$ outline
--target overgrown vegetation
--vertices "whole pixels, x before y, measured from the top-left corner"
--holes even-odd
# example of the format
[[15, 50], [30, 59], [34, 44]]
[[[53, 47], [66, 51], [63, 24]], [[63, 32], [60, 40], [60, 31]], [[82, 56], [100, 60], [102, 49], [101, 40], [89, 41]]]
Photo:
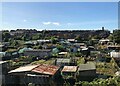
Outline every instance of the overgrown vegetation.
[[101, 79], [95, 79], [91, 82], [83, 81], [76, 82], [74, 86], [120, 86], [120, 77], [114, 77], [112, 78], [105, 79], [99, 78]]

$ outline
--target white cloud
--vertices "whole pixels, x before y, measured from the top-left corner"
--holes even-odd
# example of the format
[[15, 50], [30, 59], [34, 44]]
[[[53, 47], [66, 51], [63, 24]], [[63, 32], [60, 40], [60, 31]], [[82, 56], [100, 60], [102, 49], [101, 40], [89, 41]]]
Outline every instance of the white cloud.
[[59, 25], [61, 24], [58, 22], [52, 22], [52, 24], [60, 26]]
[[58, 22], [41, 22], [45, 25], [55, 25], [59, 26], [61, 24]]
[[48, 25], [52, 23], [50, 22], [43, 22], [44, 25]]
[[27, 22], [26, 18], [25, 20], [24, 18], [23, 22]]

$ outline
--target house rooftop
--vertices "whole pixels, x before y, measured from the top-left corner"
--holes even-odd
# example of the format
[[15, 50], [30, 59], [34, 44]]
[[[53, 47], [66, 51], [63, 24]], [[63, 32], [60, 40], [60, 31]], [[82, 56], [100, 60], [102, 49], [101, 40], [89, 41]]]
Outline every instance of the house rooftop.
[[6, 63], [8, 61], [0, 61], [0, 64]]
[[98, 41], [104, 42], [105, 41], [111, 41], [108, 39], [102, 39]]
[[59, 67], [52, 65], [42, 64], [38, 66], [31, 71], [33, 72], [40, 73], [49, 75], [53, 75], [58, 71]]
[[67, 58], [59, 58], [58, 57], [57, 62], [66, 63], [70, 63], [71, 59]]
[[26, 65], [28, 66], [23, 66], [18, 68], [14, 70], [12, 70], [8, 73], [13, 73], [26, 72], [33, 70], [32, 69], [38, 66], [39, 65]]
[[82, 51], [87, 50], [89, 49], [87, 48], [82, 48]]
[[75, 39], [66, 39], [69, 41], [75, 41]]
[[25, 50], [27, 51], [31, 51], [29, 52], [34, 51], [51, 51], [51, 49], [35, 49], [31, 50]]
[[21, 49], [17, 52], [20, 53], [24, 53], [24, 51], [29, 50], [34, 50], [31, 48], [27, 48], [25, 47]]
[[108, 47], [113, 47], [120, 48], [120, 45], [108, 45]]
[[52, 65], [45, 64], [42, 64], [38, 65], [29, 65], [21, 67], [18, 68], [9, 72], [10, 73], [14, 73], [27, 72], [33, 72], [43, 74], [49, 75], [53, 75], [58, 71], [59, 67]]
[[76, 72], [77, 70], [77, 66], [64, 66], [64, 69], [63, 67], [62, 72]]
[[48, 40], [43, 39], [39, 40], [36, 41], [42, 41], [41, 40], [43, 41], [50, 41]]
[[74, 45], [84, 46], [86, 44], [84, 43], [74, 43]]
[[88, 63], [86, 64], [80, 64], [78, 70], [81, 71], [88, 70], [92, 70], [96, 69], [96, 67], [94, 63]]
[[59, 55], [63, 55], [64, 53], [64, 55], [68, 53], [69, 52], [60, 52]]

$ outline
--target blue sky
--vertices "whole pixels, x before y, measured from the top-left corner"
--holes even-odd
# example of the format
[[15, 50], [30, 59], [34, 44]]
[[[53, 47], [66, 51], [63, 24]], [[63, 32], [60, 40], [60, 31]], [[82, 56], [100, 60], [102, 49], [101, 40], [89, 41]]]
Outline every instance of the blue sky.
[[73, 29], [75, 30], [97, 29], [101, 29], [99, 28], [104, 27], [107, 29], [112, 30], [118, 28], [118, 3], [116, 2], [5, 2], [3, 3], [2, 4], [2, 27], [3, 29], [7, 29], [26, 28], [35, 28], [40, 30], [43, 29], [47, 29], [54, 30], [52, 29], [65, 30], [69, 30]]

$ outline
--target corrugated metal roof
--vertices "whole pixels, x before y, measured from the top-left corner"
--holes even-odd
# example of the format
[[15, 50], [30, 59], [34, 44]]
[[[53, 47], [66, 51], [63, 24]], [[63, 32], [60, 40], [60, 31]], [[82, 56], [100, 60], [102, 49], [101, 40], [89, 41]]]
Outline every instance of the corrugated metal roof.
[[75, 43], [72, 45], [76, 45], [83, 46], [86, 44], [84, 43]]
[[58, 54], [64, 54], [64, 55], [69, 53], [67, 52], [61, 52]]
[[119, 49], [120, 45], [108, 45], [108, 47], [118, 47]]
[[84, 48], [81, 50], [85, 51], [83, 50], [88, 50], [88, 48]]
[[17, 52], [20, 53], [24, 53], [24, 51], [29, 50], [34, 50], [31, 48], [25, 48], [27, 47], [21, 49]]
[[13, 73], [26, 72], [34, 72], [44, 74], [50, 75], [54, 75], [57, 71], [59, 68], [59, 67], [52, 65], [43, 64], [39, 65], [29, 65], [21, 67], [18, 68], [9, 72], [9, 73]]
[[79, 68], [78, 69], [79, 71], [88, 70], [92, 70], [96, 69], [96, 67], [94, 63], [90, 63], [86, 64], [80, 64]]
[[42, 64], [32, 70], [32, 72], [35, 72], [44, 74], [53, 75], [58, 71], [59, 67], [52, 65]]
[[110, 51], [110, 56], [116, 58], [120, 58], [120, 52], [118, 52], [112, 51], [111, 53]]
[[75, 41], [75, 39], [66, 39], [69, 41]]
[[36, 40], [39, 41], [51, 41], [49, 40]]
[[103, 39], [99, 40], [100, 42], [109, 41], [111, 40], [108, 39]]
[[62, 72], [76, 72], [77, 70], [77, 66], [64, 66], [64, 69], [63, 67]]
[[50, 52], [52, 50], [50, 49], [34, 49], [32, 50], [25, 50], [28, 52], [32, 52], [30, 51], [35, 52], [33, 51], [38, 52]]
[[21, 67], [20, 67], [14, 70], [12, 70], [8, 73], [14, 73], [21, 72], [25, 72], [30, 71], [34, 68], [38, 66], [39, 65], [29, 65]]

